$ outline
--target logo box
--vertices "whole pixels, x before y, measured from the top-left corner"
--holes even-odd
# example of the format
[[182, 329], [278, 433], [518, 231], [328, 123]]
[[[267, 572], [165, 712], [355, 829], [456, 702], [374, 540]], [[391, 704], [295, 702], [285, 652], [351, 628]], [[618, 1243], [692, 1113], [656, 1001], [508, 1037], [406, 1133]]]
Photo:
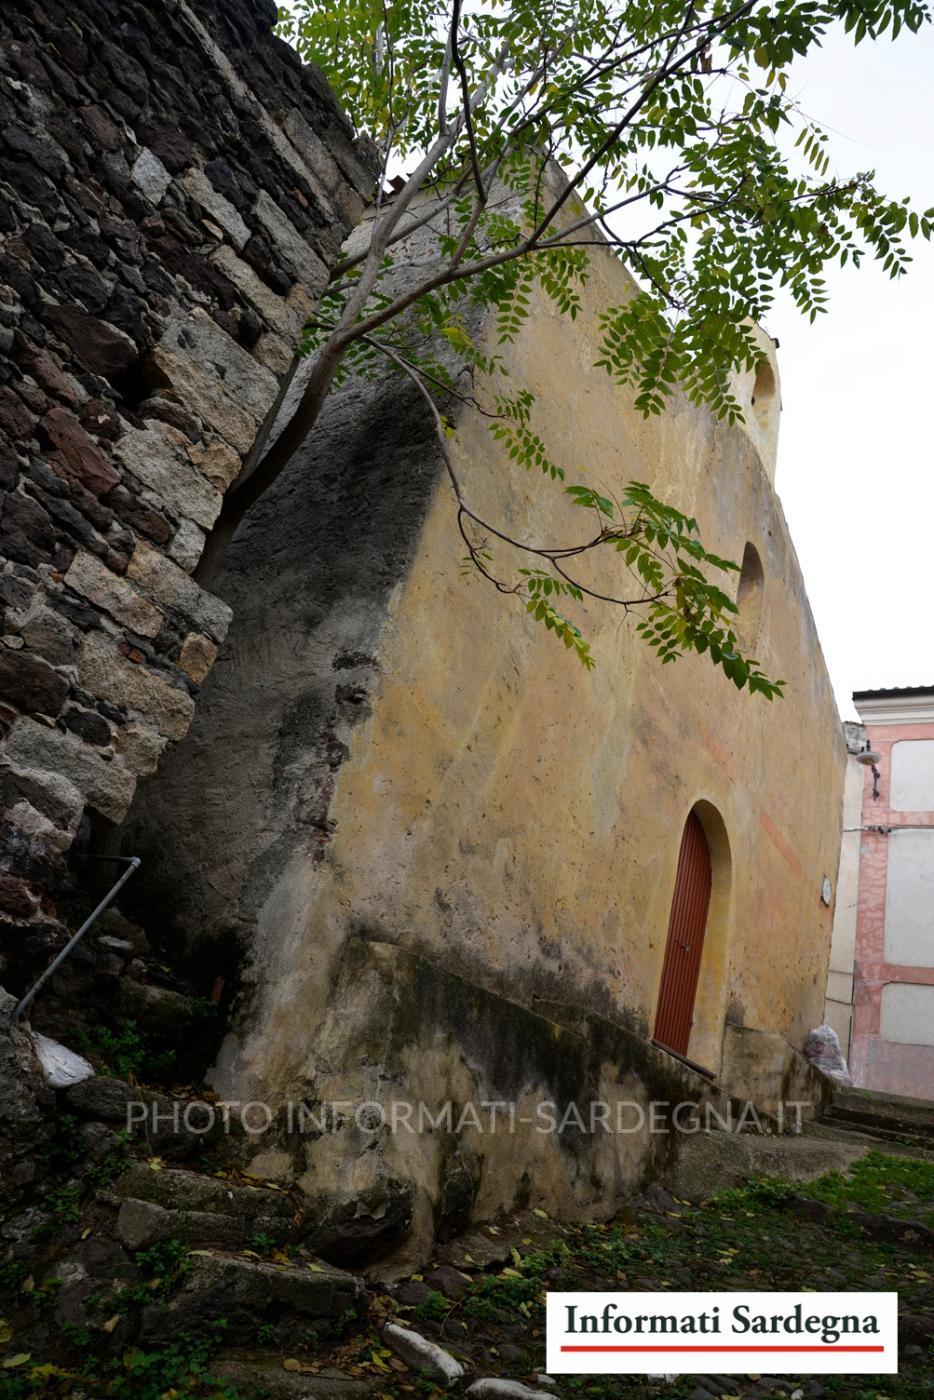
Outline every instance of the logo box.
[[547, 1298], [547, 1369], [550, 1374], [882, 1374], [897, 1373], [897, 1292], [762, 1292], [604, 1292], [548, 1293]]

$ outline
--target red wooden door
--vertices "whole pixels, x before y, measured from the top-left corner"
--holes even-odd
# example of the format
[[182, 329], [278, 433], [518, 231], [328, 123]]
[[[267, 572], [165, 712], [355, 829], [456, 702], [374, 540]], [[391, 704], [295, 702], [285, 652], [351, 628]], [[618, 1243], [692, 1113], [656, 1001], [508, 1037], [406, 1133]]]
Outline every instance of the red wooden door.
[[654, 1040], [679, 1054], [687, 1055], [711, 890], [711, 864], [708, 844], [700, 821], [692, 811], [686, 822], [681, 845], [656, 1016]]

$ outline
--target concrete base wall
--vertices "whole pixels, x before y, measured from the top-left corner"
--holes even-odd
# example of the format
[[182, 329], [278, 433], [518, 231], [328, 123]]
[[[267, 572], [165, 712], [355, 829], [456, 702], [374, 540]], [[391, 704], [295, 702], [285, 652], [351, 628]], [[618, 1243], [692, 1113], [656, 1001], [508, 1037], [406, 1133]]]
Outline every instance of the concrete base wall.
[[726, 1023], [724, 1035], [723, 1062], [720, 1081], [725, 1090], [737, 1098], [752, 1101], [760, 1112], [770, 1115], [783, 1127], [794, 1129], [796, 1124], [817, 1117], [830, 1097], [833, 1084], [807, 1061], [801, 1052], [780, 1035]]
[[514, 1209], [542, 1209], [555, 1219], [608, 1218], [647, 1181], [659, 1177], [709, 1108], [717, 1122], [730, 1122], [731, 1104], [716, 1086], [626, 1029], [581, 1009], [550, 1002], [533, 1012], [396, 946], [358, 938], [348, 941], [328, 992], [328, 1009], [294, 1090], [309, 1110], [304, 1120], [292, 1110], [290, 1128], [245, 1163], [251, 1174], [297, 1181], [319, 1230], [344, 1213], [357, 1218], [357, 1238], [344, 1246], [378, 1272], [399, 1273], [424, 1261], [436, 1236]]

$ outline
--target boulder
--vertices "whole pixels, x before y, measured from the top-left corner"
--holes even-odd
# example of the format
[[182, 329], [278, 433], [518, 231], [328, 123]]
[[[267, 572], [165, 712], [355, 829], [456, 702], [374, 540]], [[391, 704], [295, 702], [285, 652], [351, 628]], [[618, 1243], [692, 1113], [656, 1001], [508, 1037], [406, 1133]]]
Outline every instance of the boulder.
[[332, 1197], [319, 1205], [307, 1237], [310, 1247], [330, 1261], [348, 1265], [361, 1264], [377, 1258], [405, 1238], [411, 1225], [413, 1211], [414, 1191], [411, 1183], [392, 1178], [379, 1182], [367, 1190], [349, 1195]]

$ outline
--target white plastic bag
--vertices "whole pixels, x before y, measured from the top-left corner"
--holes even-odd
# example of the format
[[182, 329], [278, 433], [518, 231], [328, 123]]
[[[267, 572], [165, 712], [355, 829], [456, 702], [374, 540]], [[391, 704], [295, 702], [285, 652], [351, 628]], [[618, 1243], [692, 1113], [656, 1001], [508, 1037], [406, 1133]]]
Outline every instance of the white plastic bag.
[[804, 1051], [805, 1058], [817, 1069], [840, 1085], [848, 1087], [852, 1085], [852, 1080], [835, 1031], [828, 1025], [822, 1025], [809, 1032], [805, 1042]]
[[32, 1033], [35, 1052], [47, 1084], [56, 1089], [63, 1089], [94, 1076], [94, 1069], [86, 1059], [57, 1042], [38, 1033]]

